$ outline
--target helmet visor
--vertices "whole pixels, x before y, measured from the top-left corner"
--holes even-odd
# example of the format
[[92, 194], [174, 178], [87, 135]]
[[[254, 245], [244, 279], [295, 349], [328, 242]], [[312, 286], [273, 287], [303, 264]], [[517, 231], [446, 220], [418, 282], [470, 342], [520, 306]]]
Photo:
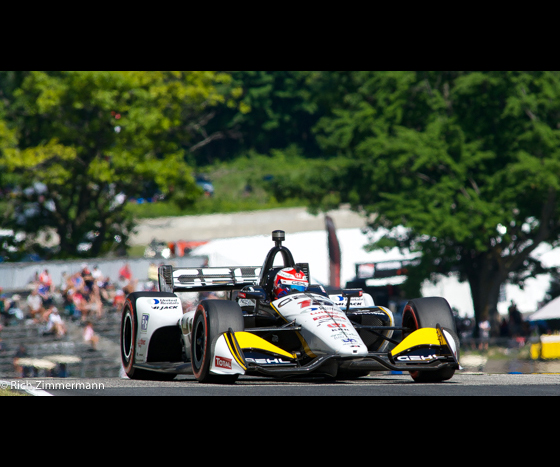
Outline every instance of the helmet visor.
[[306, 286], [302, 284], [292, 284], [280, 283], [277, 287], [277, 298], [283, 297], [284, 296], [291, 292], [302, 292], [306, 290]]

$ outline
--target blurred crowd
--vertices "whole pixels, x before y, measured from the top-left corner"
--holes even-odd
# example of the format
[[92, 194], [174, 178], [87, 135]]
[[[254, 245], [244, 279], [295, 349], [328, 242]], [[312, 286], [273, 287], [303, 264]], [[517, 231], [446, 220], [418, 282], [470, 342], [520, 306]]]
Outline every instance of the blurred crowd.
[[[99, 336], [94, 330], [94, 323], [109, 313], [121, 311], [127, 294], [141, 290], [155, 290], [155, 282], [140, 283], [134, 278], [128, 263], [123, 264], [115, 280], [104, 274], [96, 264], [92, 267], [84, 262], [78, 271], [72, 274], [63, 273], [59, 284], [55, 284], [48, 269], [37, 271], [22, 288], [21, 293], [7, 294], [0, 288], [0, 352], [8, 350], [2, 340], [2, 328], [20, 323], [38, 325], [41, 336], [52, 336], [56, 339], [65, 339], [68, 332], [67, 324], [69, 320], [81, 325], [83, 341], [93, 351], [97, 350]], [[21, 344], [14, 356], [14, 366], [18, 375], [18, 359], [27, 356], [25, 348]], [[29, 291], [27, 295], [24, 291]]]
[[[114, 280], [103, 273], [96, 264], [92, 267], [84, 262], [78, 272], [71, 274], [63, 273], [61, 283], [56, 286], [48, 269], [36, 272], [23, 289], [30, 290], [29, 294], [24, 298], [18, 293], [10, 295], [2, 293], [0, 286], [0, 328], [24, 321], [40, 324], [43, 335], [53, 335], [59, 338], [64, 337], [67, 332], [66, 319], [78, 322], [85, 328], [84, 333], [90, 335], [87, 324], [100, 319], [108, 312], [120, 310], [127, 294], [137, 290], [139, 286], [138, 280], [134, 278], [129, 266], [126, 262], [119, 270], [118, 278]], [[149, 282], [148, 287], [153, 289], [154, 284]], [[93, 338], [92, 345], [96, 342]]]
[[509, 346], [513, 346], [522, 347], [535, 332], [539, 333], [536, 325], [524, 320], [522, 315], [514, 301], [511, 301], [509, 306], [507, 315], [497, 315], [494, 320], [485, 319], [478, 324], [478, 333], [474, 333], [476, 324], [474, 318], [456, 318], [457, 331], [462, 343], [470, 342], [471, 347], [478, 347], [480, 350], [487, 349], [490, 340], [505, 342], [507, 341]]

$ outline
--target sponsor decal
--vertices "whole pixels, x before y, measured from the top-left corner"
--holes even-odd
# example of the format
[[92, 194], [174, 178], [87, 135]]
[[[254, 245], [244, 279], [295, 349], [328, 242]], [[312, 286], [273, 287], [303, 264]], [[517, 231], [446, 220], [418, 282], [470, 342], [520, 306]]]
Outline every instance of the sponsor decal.
[[147, 341], [144, 339], [143, 338], [139, 338], [137, 344], [137, 349], [136, 353], [138, 357], [144, 357], [146, 351], [147, 345]]
[[400, 356], [396, 358], [396, 360], [405, 362], [426, 361], [430, 361], [438, 359], [437, 355], [433, 354], [432, 355], [424, 356], [416, 355], [404, 356]]
[[304, 300], [300, 302], [299, 301], [300, 308], [303, 308], [311, 306], [328, 307], [333, 307], [334, 303], [328, 300], [324, 299], [315, 298], [312, 300]]
[[141, 321], [141, 332], [147, 332], [148, 328], [149, 318], [149, 314], [142, 314]]
[[246, 358], [245, 361], [264, 365], [271, 364], [289, 364], [292, 362], [282, 360], [281, 358]]
[[150, 299], [150, 309], [158, 310], [173, 309], [177, 309], [179, 306], [178, 302], [176, 298], [154, 298]]
[[291, 297], [287, 298], [278, 303], [277, 307], [280, 308], [282, 307], [293, 300], [294, 297]]
[[215, 366], [220, 368], [232, 370], [232, 360], [224, 357], [219, 356], [215, 356]]

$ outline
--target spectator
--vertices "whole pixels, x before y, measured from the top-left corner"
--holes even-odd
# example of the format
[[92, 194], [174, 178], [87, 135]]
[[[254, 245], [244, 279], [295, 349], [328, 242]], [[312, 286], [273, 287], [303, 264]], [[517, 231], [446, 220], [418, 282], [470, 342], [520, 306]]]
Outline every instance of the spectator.
[[509, 327], [511, 337], [516, 337], [520, 335], [522, 330], [522, 316], [515, 303], [512, 299], [508, 308]]
[[48, 269], [44, 269], [42, 273], [39, 276], [39, 280], [40, 284], [44, 286], [46, 288], [46, 292], [50, 294], [53, 290], [53, 287], [52, 278], [49, 273]]
[[52, 304], [47, 312], [47, 323], [45, 331], [45, 334], [53, 334], [57, 337], [60, 338], [65, 336], [67, 332], [66, 326], [59, 314], [57, 308]]
[[117, 282], [117, 287], [121, 289], [126, 295], [133, 292], [137, 290], [137, 280], [133, 278], [128, 262], [119, 270], [119, 278]]
[[100, 291], [102, 297], [106, 304], [110, 306], [114, 306], [114, 302], [116, 291], [115, 284], [111, 281], [109, 277], [107, 277], [104, 286]]
[[83, 333], [83, 338], [85, 342], [91, 344], [91, 347], [93, 351], [97, 350], [97, 346], [99, 341], [99, 337], [94, 331], [91, 321], [86, 321], [86, 324]]
[[36, 322], [42, 321], [45, 310], [43, 305], [43, 301], [42, 297], [38, 294], [38, 288], [34, 288], [31, 292], [26, 301], [28, 307], [28, 311], [32, 319]]
[[74, 291], [70, 288], [63, 293], [63, 304], [66, 315], [70, 317], [74, 321], [81, 319], [81, 313], [75, 304], [73, 297]]
[[125, 295], [127, 295], [135, 291], [136, 289], [136, 281], [132, 279], [127, 278], [126, 276], [120, 275], [117, 284], [118, 289], [122, 290]]
[[73, 274], [70, 279], [70, 286], [76, 291], [82, 293], [85, 286], [85, 282], [81, 274], [81, 272], [76, 272], [78, 273]]
[[104, 276], [98, 266], [99, 265], [94, 265], [93, 269], [91, 273], [92, 276], [95, 281], [103, 281]]
[[129, 264], [127, 263], [124, 265], [123, 265], [119, 271], [119, 276], [126, 278], [124, 279], [132, 280], [132, 275]]
[[21, 298], [19, 294], [15, 294], [4, 301], [6, 309], [5, 308], [5, 313], [9, 321], [10, 320], [15, 319], [20, 321], [24, 319], [24, 314], [19, 305], [19, 301]]
[[480, 337], [479, 350], [488, 350], [488, 346], [490, 333], [490, 327], [491, 329], [490, 322], [487, 320], [483, 320], [485, 321], [480, 322], [479, 326], [480, 332]]
[[[7, 322], [9, 317], [7, 313], [8, 304], [8, 300], [2, 292], [2, 287], [0, 287], [0, 316], [4, 317], [6, 318], [4, 318]], [[3, 319], [0, 319], [0, 326], [2, 325]]]
[[94, 279], [92, 274], [88, 266], [84, 262], [83, 267], [81, 273], [80, 273], [84, 281], [84, 285], [91, 290], [93, 287]]
[[72, 302], [76, 311], [80, 316], [82, 321], [84, 321], [87, 319], [89, 310], [87, 306], [87, 302], [81, 292], [72, 289], [69, 291], [72, 301]]
[[118, 289], [115, 293], [115, 295], [113, 301], [113, 307], [117, 309], [118, 310], [122, 309], [123, 306], [125, 302], [125, 296], [123, 290]]
[[99, 292], [98, 286], [94, 284], [92, 289], [86, 286], [84, 289], [83, 297], [85, 301], [85, 306], [87, 309], [87, 314], [94, 312], [97, 318], [102, 317], [103, 311], [103, 307]]

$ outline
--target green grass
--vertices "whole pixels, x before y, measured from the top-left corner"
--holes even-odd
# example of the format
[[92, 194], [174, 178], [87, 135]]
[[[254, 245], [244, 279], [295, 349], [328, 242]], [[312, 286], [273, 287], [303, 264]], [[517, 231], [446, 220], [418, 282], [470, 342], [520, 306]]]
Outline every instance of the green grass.
[[0, 397], [25, 396], [29, 395], [27, 394], [22, 393], [15, 391], [13, 391], [9, 389], [1, 389], [0, 387]]
[[157, 203], [129, 204], [126, 208], [138, 219], [159, 217], [224, 213], [259, 210], [286, 207], [304, 206], [305, 202], [301, 200], [291, 200], [284, 202], [279, 202], [269, 193], [265, 189], [264, 177], [271, 175], [278, 176], [278, 169], [272, 165], [270, 158], [258, 155], [251, 155], [250, 157], [240, 158], [228, 163], [220, 163], [210, 167], [206, 167], [203, 172], [214, 185], [214, 196], [210, 197], [201, 196], [194, 205], [182, 210], [174, 203], [166, 200]]

